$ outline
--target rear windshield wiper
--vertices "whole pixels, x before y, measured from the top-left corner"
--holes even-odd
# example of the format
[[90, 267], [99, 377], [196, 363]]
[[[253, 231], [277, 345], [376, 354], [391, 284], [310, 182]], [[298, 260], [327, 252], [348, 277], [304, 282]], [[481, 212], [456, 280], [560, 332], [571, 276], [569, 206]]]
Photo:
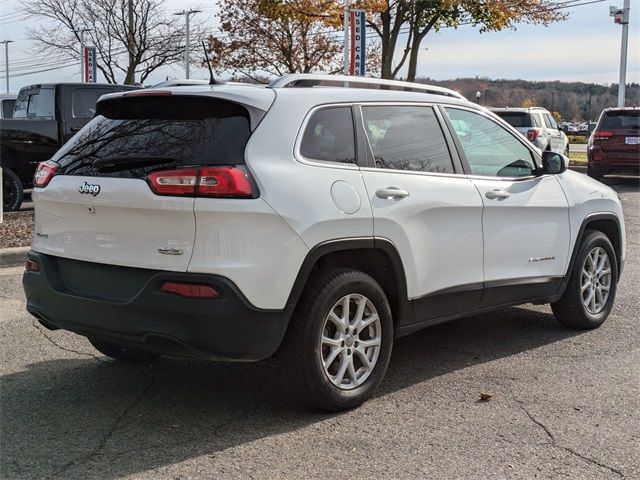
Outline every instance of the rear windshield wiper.
[[178, 160], [172, 157], [136, 154], [128, 154], [130, 155], [111, 156], [97, 159], [93, 161], [92, 165], [95, 170], [102, 172], [111, 172], [134, 168], [151, 166], [161, 164], [176, 164]]

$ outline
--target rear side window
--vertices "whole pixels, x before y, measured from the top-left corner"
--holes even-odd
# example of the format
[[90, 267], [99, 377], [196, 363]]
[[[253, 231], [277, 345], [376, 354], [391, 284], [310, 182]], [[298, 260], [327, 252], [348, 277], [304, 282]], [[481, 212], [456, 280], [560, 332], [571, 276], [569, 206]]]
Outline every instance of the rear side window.
[[496, 114], [508, 123], [515, 128], [526, 128], [535, 127], [538, 125], [535, 124], [533, 115], [523, 112], [495, 112]]
[[606, 129], [640, 129], [640, 110], [633, 110], [631, 111], [612, 111], [605, 113], [602, 119], [602, 126], [599, 128]]
[[364, 123], [375, 159], [376, 167], [381, 168], [441, 173], [454, 173], [451, 157], [441, 128], [432, 108], [419, 106], [369, 106], [362, 108]]
[[92, 118], [96, 112], [96, 103], [99, 97], [109, 93], [113, 93], [113, 90], [109, 89], [83, 88], [79, 88], [72, 92], [72, 114], [74, 118], [80, 118], [85, 119]]
[[13, 115], [14, 118], [34, 118], [53, 119], [55, 106], [55, 91], [53, 87], [42, 87], [21, 91], [16, 101], [15, 109]]
[[355, 154], [355, 138], [351, 106], [324, 108], [313, 113], [305, 129], [300, 148], [301, 155], [309, 159], [331, 162], [346, 163], [356, 163]]
[[98, 104], [98, 115], [56, 153], [52, 159], [60, 164], [62, 173], [69, 175], [83, 175], [140, 178], [157, 169], [194, 166], [235, 165], [244, 164], [244, 151], [251, 133], [248, 112], [240, 105], [227, 101], [198, 97], [123, 97]]

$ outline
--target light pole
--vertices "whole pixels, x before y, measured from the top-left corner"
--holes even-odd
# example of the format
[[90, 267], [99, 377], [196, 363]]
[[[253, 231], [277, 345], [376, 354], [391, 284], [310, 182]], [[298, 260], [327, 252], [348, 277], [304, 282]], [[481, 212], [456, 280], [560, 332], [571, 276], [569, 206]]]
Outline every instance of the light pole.
[[480, 104], [481, 92], [478, 90], [475, 95], [476, 95], [476, 99], [478, 104]]
[[72, 31], [77, 34], [80, 42], [80, 82], [84, 82], [84, 42], [83, 37], [84, 39], [84, 33], [92, 30], [89, 28], [82, 28]]
[[343, 5], [343, 27], [344, 31], [343, 35], [344, 49], [344, 55], [343, 74], [348, 76], [349, 72], [349, 30], [349, 0], [344, 0]]
[[5, 44], [5, 61], [6, 73], [5, 71], [6, 79], [6, 93], [9, 94], [9, 62], [9, 54], [8, 49], [9, 43], [12, 43], [13, 41], [8, 39], [4, 39], [6, 40], [0, 42]]
[[186, 44], [185, 49], [185, 69], [186, 79], [190, 79], [190, 15], [201, 12], [201, 10], [195, 10], [191, 9], [189, 10], [183, 10], [182, 12], [178, 12], [174, 14], [179, 16], [184, 15], [185, 17], [186, 30], [185, 41]]
[[620, 62], [620, 73], [618, 97], [618, 107], [625, 107], [625, 101], [626, 80], [627, 58], [628, 34], [630, 14], [630, 0], [624, 0], [622, 19], [621, 23], [622, 25], [621, 53]]
[[489, 89], [485, 89], [485, 105], [488, 106], [489, 106], [489, 93], [492, 91]]

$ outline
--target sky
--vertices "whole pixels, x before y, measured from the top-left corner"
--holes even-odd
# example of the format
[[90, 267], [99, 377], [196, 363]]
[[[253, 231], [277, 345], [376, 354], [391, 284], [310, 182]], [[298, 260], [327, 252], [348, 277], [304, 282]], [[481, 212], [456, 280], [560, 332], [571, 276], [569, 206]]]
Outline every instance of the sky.
[[[422, 45], [418, 65], [418, 76], [426, 76], [439, 80], [467, 77], [481, 77], [507, 79], [579, 81], [607, 84], [618, 82], [619, 74], [621, 27], [615, 24], [609, 14], [609, 5], [622, 6], [623, 0], [612, 0], [571, 8], [569, 20], [546, 27], [521, 24], [516, 30], [481, 34], [470, 25], [428, 34]], [[22, 2], [18, 0], [0, 0], [0, 40], [9, 39], [14, 41], [9, 44], [9, 66], [15, 69], [9, 76], [69, 64], [69, 59], [58, 62], [44, 55], [35, 43], [28, 38], [28, 28], [37, 28], [42, 20], [24, 17], [20, 10]], [[631, 20], [629, 28], [629, 44], [627, 82], [640, 82], [640, 0], [631, 0]], [[22, 86], [34, 83], [76, 81], [80, 78], [78, 64], [46, 72], [10, 78], [10, 91], [16, 93]], [[197, 18], [212, 29], [217, 26], [215, 0], [164, 0], [167, 15], [188, 8], [202, 9]], [[184, 78], [184, 67], [180, 65], [161, 68], [150, 76], [148, 83], [156, 83], [169, 77]], [[4, 46], [0, 44], [0, 92], [5, 92], [5, 69]], [[208, 78], [207, 71], [191, 66], [191, 78]]]

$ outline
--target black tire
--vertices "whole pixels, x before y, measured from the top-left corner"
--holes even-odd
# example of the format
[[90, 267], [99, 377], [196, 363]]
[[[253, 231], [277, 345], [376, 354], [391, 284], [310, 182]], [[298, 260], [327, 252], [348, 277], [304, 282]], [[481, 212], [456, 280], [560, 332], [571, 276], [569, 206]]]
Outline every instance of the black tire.
[[564, 154], [567, 158], [569, 156], [570, 152], [570, 146], [568, 143], [564, 152]]
[[[391, 354], [393, 341], [393, 322], [388, 300], [382, 288], [370, 275], [357, 270], [340, 268], [318, 272], [311, 277], [301, 297], [287, 333], [283, 350], [284, 358], [284, 366], [290, 387], [299, 400], [306, 405], [321, 410], [335, 412], [353, 408], [361, 404], [373, 395], [384, 377]], [[361, 384], [349, 389], [340, 388], [331, 381], [322, 364], [324, 348], [320, 344], [328, 314], [336, 308], [337, 302], [349, 294], [361, 295], [367, 298], [376, 309], [380, 322], [380, 345], [377, 359], [369, 375]], [[357, 355], [354, 347], [353, 352], [349, 349], [350, 361], [355, 365]], [[342, 351], [347, 350], [348, 344], [342, 343]], [[344, 357], [337, 356], [335, 361], [342, 362]]]
[[[614, 302], [617, 288], [618, 272], [618, 265], [615, 251], [609, 239], [604, 233], [594, 230], [587, 230], [580, 244], [566, 289], [561, 299], [550, 305], [555, 316], [562, 325], [568, 328], [584, 330], [597, 328], [602, 325], [610, 313]], [[608, 256], [610, 267], [610, 288], [608, 296], [601, 311], [595, 314], [589, 312], [584, 304], [581, 285], [583, 278], [582, 273], [587, 257], [596, 247], [602, 248]]]
[[602, 176], [603, 176], [601, 170], [591, 165], [587, 165], [587, 175], [592, 178], [597, 180], [601, 180]]
[[3, 187], [2, 193], [3, 209], [7, 212], [15, 211], [19, 210], [22, 204], [24, 195], [22, 183], [19, 177], [11, 170], [6, 168], [2, 168], [3, 173], [2, 177]]
[[134, 363], [139, 363], [153, 360], [160, 356], [155, 353], [126, 346], [115, 343], [94, 338], [89, 338], [90, 343], [100, 352], [105, 355], [116, 360]]

